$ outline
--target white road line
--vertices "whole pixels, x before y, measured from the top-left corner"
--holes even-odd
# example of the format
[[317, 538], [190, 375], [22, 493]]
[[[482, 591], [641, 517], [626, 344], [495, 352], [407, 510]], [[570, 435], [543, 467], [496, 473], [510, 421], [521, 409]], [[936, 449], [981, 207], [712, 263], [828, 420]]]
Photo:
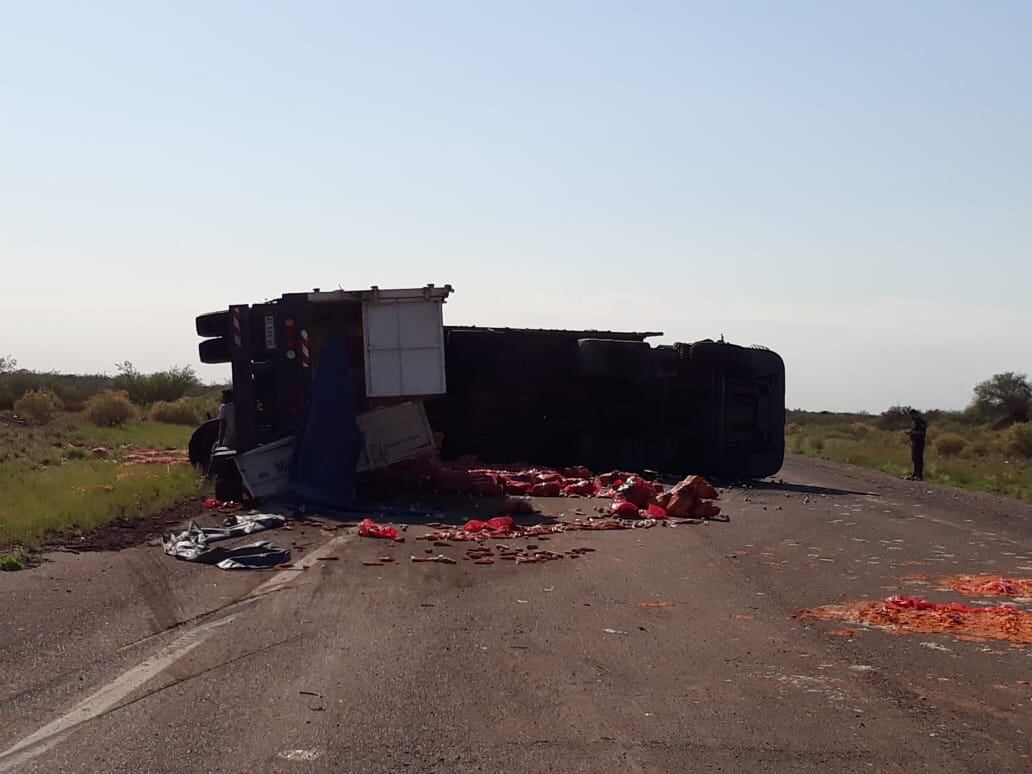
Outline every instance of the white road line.
[[75, 706], [65, 715], [53, 721], [0, 754], [0, 772], [10, 771], [45, 751], [58, 742], [63, 734], [81, 724], [98, 716], [113, 707], [138, 688], [163, 671], [184, 655], [200, 645], [219, 627], [229, 623], [238, 616], [234, 615], [204, 624], [188, 632], [135, 667], [126, 672]]
[[[267, 581], [256, 588], [248, 595], [249, 598], [258, 597], [279, 589], [304, 574], [304, 571], [292, 570], [285, 570], [278, 573]], [[342, 534], [334, 537], [323, 545], [292, 563], [297, 566], [318, 560], [322, 557], [329, 555], [338, 548], [352, 539], [353, 535], [349, 534]]]
[[[66, 733], [106, 712], [209, 638], [215, 629], [232, 621], [241, 614], [237, 614], [215, 619], [193, 628], [153, 655], [121, 675], [72, 708], [69, 712], [48, 724], [0, 754], [0, 773], [11, 771], [50, 749], [60, 741]], [[298, 570], [283, 570], [253, 590], [245, 599], [252, 599], [280, 589], [298, 578]], [[351, 539], [352, 534], [337, 535], [323, 545], [295, 561], [294, 565], [315, 561], [330, 554]]]

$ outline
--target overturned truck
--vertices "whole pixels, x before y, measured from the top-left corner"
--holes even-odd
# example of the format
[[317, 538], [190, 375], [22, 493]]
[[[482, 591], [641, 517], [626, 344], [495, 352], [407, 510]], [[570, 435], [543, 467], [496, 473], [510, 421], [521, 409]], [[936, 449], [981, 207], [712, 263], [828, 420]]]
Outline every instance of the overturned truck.
[[[407, 416], [428, 424], [445, 459], [471, 454], [489, 463], [523, 461], [552, 466], [584, 465], [597, 470], [618, 469], [678, 474], [705, 473], [725, 478], [757, 478], [775, 474], [783, 464], [785, 364], [777, 354], [763, 347], [744, 347], [712, 340], [653, 346], [647, 340], [661, 333], [444, 326], [443, 305], [453, 288], [430, 285], [422, 288], [290, 293], [260, 304], [240, 304], [196, 318], [201, 362], [231, 364], [233, 389], [216, 421], [199, 428], [191, 444], [191, 456], [199, 465], [212, 465], [212, 449], [225, 472], [229, 460], [263, 458], [284, 476], [299, 454], [295, 440], [325, 424], [319, 415], [346, 405], [363, 429], [390, 425], [388, 408], [407, 406]], [[405, 438], [405, 429], [373, 448], [356, 439], [359, 470], [389, 462], [424, 448], [427, 442]], [[330, 350], [334, 365], [319, 369]]]

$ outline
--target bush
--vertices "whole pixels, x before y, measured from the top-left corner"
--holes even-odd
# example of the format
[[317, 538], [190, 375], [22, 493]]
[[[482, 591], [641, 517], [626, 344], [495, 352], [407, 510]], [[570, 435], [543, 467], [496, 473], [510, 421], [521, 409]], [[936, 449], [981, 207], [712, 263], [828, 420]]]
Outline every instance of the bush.
[[150, 419], [157, 422], [194, 426], [199, 424], [199, 413], [196, 406], [196, 402], [186, 398], [181, 398], [173, 402], [159, 401], [153, 404], [149, 413]]
[[159, 401], [172, 402], [184, 397], [188, 392], [201, 386], [200, 381], [190, 366], [174, 367], [167, 370], [150, 374], [142, 374], [128, 361], [117, 367], [120, 373], [114, 380], [113, 387], [125, 391], [131, 401], [140, 405], [150, 405]]
[[967, 439], [955, 433], [943, 433], [936, 438], [934, 444], [939, 454], [944, 457], [952, 457], [962, 452], [968, 444]]
[[45, 388], [35, 390], [29, 390], [19, 399], [15, 402], [13, 408], [20, 415], [41, 423], [49, 422], [55, 412], [63, 406], [59, 397], [52, 391]]
[[110, 388], [112, 381], [110, 377], [99, 375], [69, 375], [50, 372], [36, 372], [23, 369], [6, 372], [0, 371], [0, 409], [11, 409], [15, 401], [29, 390], [49, 389], [67, 404], [73, 401], [84, 401], [90, 396], [104, 389]]
[[993, 452], [994, 448], [992, 439], [983, 434], [971, 440], [965, 450], [967, 456], [984, 457]]
[[973, 408], [986, 417], [1007, 417], [1016, 421], [1024, 422], [1028, 421], [1032, 412], [1032, 385], [1026, 375], [1013, 372], [1006, 372], [995, 375], [990, 379], [975, 386]]
[[880, 415], [877, 420], [877, 424], [880, 429], [889, 430], [900, 430], [908, 428], [911, 423], [909, 413], [912, 407], [896, 405], [889, 408]]
[[1032, 458], [1032, 423], [1022, 423], [1011, 426], [1004, 435], [1003, 444], [1004, 448], [1007, 453], [1017, 457]]
[[134, 416], [135, 409], [126, 392], [121, 390], [106, 390], [89, 398], [86, 403], [86, 416], [94, 424], [100, 426], [120, 426], [127, 420]]

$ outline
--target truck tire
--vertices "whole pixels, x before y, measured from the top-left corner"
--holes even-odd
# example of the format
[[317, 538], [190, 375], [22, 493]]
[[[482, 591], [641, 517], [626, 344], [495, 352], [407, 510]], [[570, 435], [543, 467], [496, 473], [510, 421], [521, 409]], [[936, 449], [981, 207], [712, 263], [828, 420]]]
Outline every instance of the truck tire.
[[692, 344], [690, 348], [690, 360], [692, 364], [725, 366], [730, 365], [740, 365], [748, 360], [746, 350], [736, 345], [709, 341], [700, 341]]
[[660, 345], [653, 349], [653, 361], [656, 373], [662, 375], [676, 375], [679, 368], [681, 359], [678, 351], [675, 347], [666, 345]]
[[190, 439], [188, 446], [189, 459], [192, 465], [207, 474], [210, 470], [212, 451], [219, 438], [219, 419], [212, 419], [201, 424], [194, 432]]
[[230, 341], [224, 337], [203, 340], [198, 345], [199, 356], [202, 363], [210, 364], [227, 363], [231, 361]]
[[697, 342], [691, 346], [690, 361], [693, 366], [708, 367], [753, 377], [778, 376], [784, 380], [784, 362], [778, 354], [768, 349], [748, 348], [730, 344], [710, 342]]
[[199, 336], [206, 337], [216, 337], [228, 335], [230, 331], [230, 314], [228, 310], [226, 311], [212, 312], [198, 316], [195, 321], [196, 331]]
[[625, 382], [640, 382], [652, 378], [652, 349], [647, 342], [603, 339], [579, 339], [578, 344], [578, 358], [581, 375], [588, 378]]

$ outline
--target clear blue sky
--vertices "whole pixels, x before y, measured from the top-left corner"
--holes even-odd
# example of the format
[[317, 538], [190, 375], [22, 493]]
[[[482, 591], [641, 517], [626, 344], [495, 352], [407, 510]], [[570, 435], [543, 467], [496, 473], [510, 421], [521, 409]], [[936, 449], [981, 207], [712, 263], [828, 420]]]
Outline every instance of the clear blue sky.
[[0, 255], [3, 267], [0, 350], [30, 368], [101, 372], [128, 358], [144, 371], [191, 363], [207, 378], [223, 372], [197, 364], [194, 314], [311, 287], [453, 284], [457, 291], [445, 312], [452, 323], [663, 329], [671, 341], [715, 337], [770, 346], [787, 360], [790, 406], [879, 410], [893, 403], [960, 408], [974, 383], [1002, 370], [1032, 371], [1032, 2], [378, 2], [0, 2]]

